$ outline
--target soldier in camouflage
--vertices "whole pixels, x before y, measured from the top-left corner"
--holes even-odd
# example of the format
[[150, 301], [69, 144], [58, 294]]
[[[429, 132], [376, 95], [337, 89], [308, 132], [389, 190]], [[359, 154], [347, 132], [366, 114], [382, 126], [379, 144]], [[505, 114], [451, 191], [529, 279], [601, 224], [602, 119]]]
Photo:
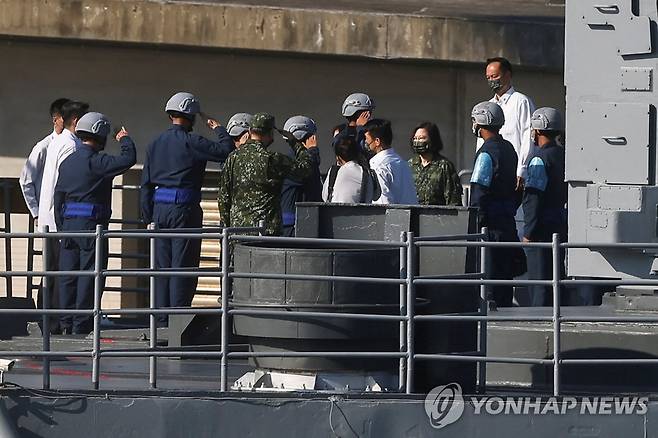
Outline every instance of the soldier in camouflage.
[[294, 158], [267, 149], [273, 142], [273, 132], [276, 128], [274, 117], [266, 113], [256, 113], [251, 123], [249, 140], [228, 157], [220, 177], [219, 190], [219, 207], [224, 225], [232, 227], [251, 227], [257, 225], [261, 220], [265, 221], [266, 235], [280, 235], [282, 228], [282, 217], [280, 197], [284, 178], [305, 179], [311, 172], [311, 158], [306, 149], [315, 146], [309, 142], [302, 144], [291, 134], [285, 131], [279, 131], [296, 153]]
[[414, 180], [420, 205], [462, 205], [462, 187], [454, 165], [446, 158], [440, 154], [443, 145], [438, 127], [434, 123], [424, 122], [416, 127], [412, 132], [410, 143], [413, 150], [416, 154], [409, 162]]

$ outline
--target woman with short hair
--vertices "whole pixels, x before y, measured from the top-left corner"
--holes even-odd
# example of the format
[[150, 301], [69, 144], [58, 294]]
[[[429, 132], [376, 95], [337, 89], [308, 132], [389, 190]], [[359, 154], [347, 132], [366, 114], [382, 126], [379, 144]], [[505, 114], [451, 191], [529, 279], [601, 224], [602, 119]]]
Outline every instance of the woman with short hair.
[[418, 200], [421, 205], [462, 205], [462, 188], [460, 180], [453, 163], [441, 154], [443, 144], [439, 129], [436, 124], [429, 122], [423, 122], [414, 128], [410, 140], [410, 145], [415, 154], [409, 161], [418, 196]]

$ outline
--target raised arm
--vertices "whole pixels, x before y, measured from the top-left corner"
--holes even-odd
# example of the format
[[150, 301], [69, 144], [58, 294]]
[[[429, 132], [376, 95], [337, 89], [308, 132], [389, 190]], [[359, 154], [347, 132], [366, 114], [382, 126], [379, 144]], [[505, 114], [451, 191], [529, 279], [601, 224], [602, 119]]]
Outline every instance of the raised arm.
[[129, 136], [127, 130], [123, 129], [117, 134], [116, 138], [119, 142], [121, 146], [121, 151], [119, 155], [115, 156], [103, 153], [97, 154], [91, 162], [91, 169], [97, 174], [112, 177], [123, 173], [136, 163], [136, 151], [135, 144]]
[[217, 136], [218, 140], [217, 142], [212, 141], [202, 136], [195, 134], [190, 134], [190, 147], [197, 159], [222, 163], [226, 160], [228, 156], [235, 148], [233, 141], [223, 126], [218, 124], [214, 126], [213, 130]]

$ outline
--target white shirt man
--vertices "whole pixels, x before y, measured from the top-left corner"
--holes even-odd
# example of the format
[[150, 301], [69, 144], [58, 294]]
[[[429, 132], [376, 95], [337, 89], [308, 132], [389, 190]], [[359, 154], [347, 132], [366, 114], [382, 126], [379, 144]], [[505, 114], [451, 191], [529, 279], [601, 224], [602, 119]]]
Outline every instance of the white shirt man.
[[20, 174], [19, 181], [24, 198], [31, 215], [36, 219], [39, 214], [39, 204], [42, 181], [43, 172], [47, 155], [47, 150], [54, 138], [58, 135], [55, 129], [53, 132], [45, 137], [34, 146]]
[[62, 133], [53, 140], [48, 147], [42, 178], [38, 209], [39, 227], [42, 231], [47, 224], [50, 231], [55, 231], [56, 227], [54, 215], [54, 190], [59, 174], [59, 165], [81, 145], [79, 138], [72, 132], [69, 129], [65, 128]]
[[407, 161], [402, 159], [391, 147], [393, 136], [390, 121], [382, 119], [372, 119], [364, 127], [365, 134], [364, 138], [366, 146], [374, 155], [370, 160], [370, 166], [377, 176], [381, 191], [381, 196], [372, 203], [379, 204], [397, 204], [414, 205], [418, 204], [417, 194], [411, 170]]
[[[490, 102], [494, 102], [501, 106], [505, 115], [505, 123], [500, 131], [501, 136], [513, 145], [517, 153], [518, 158], [517, 173], [517, 177], [526, 178], [528, 159], [533, 149], [531, 142], [530, 127], [530, 119], [535, 109], [535, 105], [528, 97], [511, 87], [508, 91], [501, 96], [494, 95]], [[482, 145], [479, 141], [478, 148]]]
[[[500, 131], [501, 136], [513, 145], [518, 156], [517, 177], [525, 180], [527, 169], [528, 159], [532, 152], [534, 147], [531, 142], [530, 119], [535, 109], [535, 105], [530, 98], [514, 89], [511, 84], [512, 76], [511, 66], [508, 61], [502, 58], [493, 58], [488, 61], [486, 69], [486, 77], [491, 87], [494, 91], [494, 95], [489, 101], [498, 104], [503, 110], [505, 117], [505, 123]], [[482, 139], [478, 139], [477, 150], [483, 145]]]
[[381, 190], [381, 195], [378, 200], [372, 202], [376, 204], [398, 204], [413, 205], [418, 204], [417, 194], [411, 171], [407, 161], [403, 159], [391, 148], [389, 148], [377, 153], [374, 157], [370, 159], [370, 165], [377, 175]]

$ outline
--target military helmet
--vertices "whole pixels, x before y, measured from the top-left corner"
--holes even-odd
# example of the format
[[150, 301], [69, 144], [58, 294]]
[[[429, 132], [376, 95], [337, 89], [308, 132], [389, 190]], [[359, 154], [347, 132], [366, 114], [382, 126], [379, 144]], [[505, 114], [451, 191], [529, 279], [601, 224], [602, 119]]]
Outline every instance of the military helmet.
[[108, 118], [103, 114], [96, 112], [88, 112], [79, 119], [75, 128], [76, 134], [85, 133], [93, 135], [100, 138], [104, 138], [108, 136], [111, 128], [111, 124]]
[[362, 93], [353, 93], [346, 98], [342, 106], [342, 115], [346, 117], [350, 117], [354, 115], [357, 111], [372, 111], [375, 107], [374, 101], [366, 94]]
[[165, 108], [166, 113], [174, 112], [189, 116], [194, 116], [200, 112], [200, 104], [196, 97], [193, 94], [185, 92], [178, 92], [171, 97], [167, 102]]
[[564, 127], [562, 117], [559, 111], [553, 108], [547, 107], [537, 109], [532, 115], [531, 120], [531, 128], [540, 131], [562, 131]]
[[497, 103], [487, 101], [479, 103], [472, 108], [471, 117], [473, 122], [479, 126], [488, 127], [500, 127], [504, 125], [505, 121], [505, 117], [502, 109]]
[[271, 114], [260, 112], [261, 113], [256, 113], [253, 117], [251, 124], [251, 129], [260, 131], [265, 132], [270, 131], [275, 128], [275, 118]]
[[317, 127], [315, 121], [305, 116], [294, 116], [288, 119], [285, 123], [283, 129], [293, 134], [294, 137], [298, 140], [302, 140], [306, 137], [313, 135], [317, 132]]
[[228, 121], [226, 129], [230, 136], [234, 137], [238, 137], [242, 135], [250, 129], [251, 123], [253, 119], [253, 115], [246, 113], [236, 113]]

